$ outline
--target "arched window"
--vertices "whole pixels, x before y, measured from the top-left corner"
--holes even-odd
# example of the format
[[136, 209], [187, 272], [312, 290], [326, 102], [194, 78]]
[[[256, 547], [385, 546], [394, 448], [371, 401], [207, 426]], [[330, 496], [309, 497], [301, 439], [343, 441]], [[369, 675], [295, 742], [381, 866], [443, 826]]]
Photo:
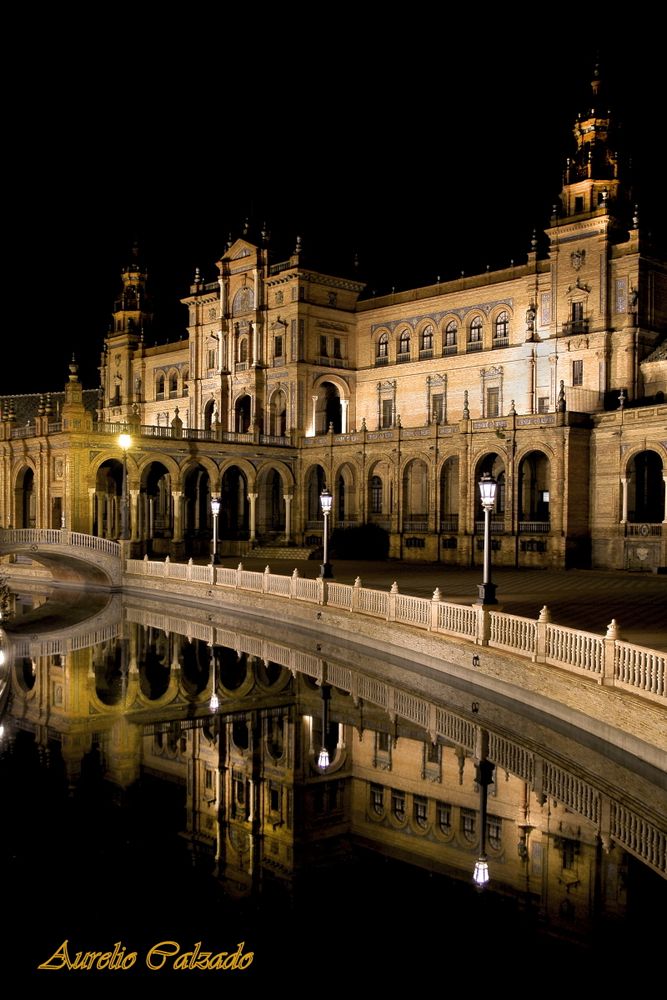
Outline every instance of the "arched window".
[[422, 330], [420, 338], [420, 358], [428, 357], [432, 357], [433, 345], [433, 326], [429, 324]]
[[375, 474], [371, 479], [370, 488], [370, 503], [371, 513], [376, 514], [382, 514], [383, 487], [381, 478]]
[[443, 347], [443, 355], [455, 354], [457, 349], [457, 334], [458, 326], [455, 320], [451, 320], [447, 325], [445, 329], [445, 335]]
[[165, 388], [165, 377], [163, 374], [159, 374], [156, 379], [156, 398], [160, 399], [164, 398]]
[[247, 363], [248, 359], [248, 339], [244, 336], [239, 342], [238, 351], [238, 355], [239, 363]]
[[494, 326], [494, 343], [507, 343], [509, 335], [509, 314], [504, 310], [497, 315]]
[[481, 316], [476, 316], [471, 321], [469, 333], [469, 343], [481, 343], [482, 339], [482, 333], [483, 325]]
[[182, 376], [182, 392], [183, 396], [188, 396], [189, 392], [188, 379], [189, 381], [189, 370], [185, 369]]
[[410, 334], [408, 330], [403, 330], [400, 335], [399, 342], [398, 360], [401, 361], [409, 360], [410, 354]]
[[385, 361], [388, 359], [389, 349], [389, 339], [387, 333], [384, 333], [379, 336], [377, 343], [376, 358], [379, 361]]
[[176, 397], [178, 393], [178, 376], [176, 372], [171, 372], [169, 376], [169, 394], [170, 398]]

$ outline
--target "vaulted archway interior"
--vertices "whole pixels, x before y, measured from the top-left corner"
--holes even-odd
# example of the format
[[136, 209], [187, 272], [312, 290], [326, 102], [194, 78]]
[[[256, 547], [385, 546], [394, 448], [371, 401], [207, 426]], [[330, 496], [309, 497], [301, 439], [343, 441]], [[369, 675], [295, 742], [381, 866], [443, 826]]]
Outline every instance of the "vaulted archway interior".
[[335, 521], [343, 527], [357, 522], [356, 495], [356, 487], [353, 467], [347, 463], [339, 469], [336, 479], [334, 502], [335, 506]]
[[119, 638], [114, 638], [94, 648], [93, 668], [95, 683], [95, 693], [101, 703], [110, 706], [121, 704], [127, 687], [128, 669], [126, 641]]
[[257, 491], [258, 495], [256, 516], [257, 520], [256, 529], [261, 540], [272, 540], [285, 532], [285, 502], [286, 486], [280, 473], [274, 468], [262, 469], [257, 477]]
[[189, 641], [183, 640], [179, 653], [179, 660], [181, 667], [181, 675], [183, 686], [189, 694], [198, 695], [205, 691], [209, 682], [211, 663], [211, 649], [205, 641], [196, 639]]
[[385, 523], [388, 528], [393, 505], [392, 470], [387, 461], [382, 460], [374, 463], [369, 470], [368, 483], [367, 512], [367, 518], [371, 523]]
[[628, 482], [628, 522], [654, 524], [661, 523], [665, 517], [665, 485], [664, 480], [665, 472], [661, 457], [655, 450], [647, 449], [635, 455], [628, 464], [627, 472]]
[[249, 515], [248, 486], [246, 477], [243, 471], [237, 466], [230, 466], [223, 474], [221, 484], [221, 502], [219, 520], [220, 537], [224, 539], [244, 540], [248, 538], [249, 528]]
[[442, 467], [440, 477], [440, 503], [441, 531], [457, 531], [459, 522], [459, 456], [452, 456], [445, 461]]
[[323, 523], [323, 515], [321, 510], [320, 495], [326, 483], [325, 474], [324, 469], [320, 466], [312, 466], [308, 473], [306, 483], [306, 503], [308, 527], [321, 527]]
[[36, 526], [36, 495], [34, 487], [34, 473], [32, 469], [26, 466], [20, 470], [16, 478], [15, 495], [15, 528], [31, 528]]
[[97, 471], [95, 485], [95, 492], [93, 510], [93, 534], [99, 537], [118, 539], [120, 532], [120, 502], [122, 491], [123, 467], [121, 462], [115, 459], [110, 459], [101, 464]]
[[474, 484], [475, 510], [475, 517], [478, 531], [483, 531], [484, 512], [481, 501], [478, 483], [484, 473], [489, 473], [496, 481], [497, 485], [495, 506], [491, 513], [491, 530], [500, 531], [504, 530], [504, 517], [506, 501], [506, 477], [505, 464], [501, 456], [496, 453], [491, 453], [483, 457], [477, 464]]
[[269, 412], [269, 434], [276, 436], [285, 436], [287, 432], [287, 398], [286, 393], [282, 390], [276, 390], [271, 397]]
[[326, 381], [319, 385], [316, 414], [316, 434], [326, 434], [332, 425], [334, 433], [342, 433], [342, 409], [340, 392], [337, 386], [331, 382]]
[[144, 533], [150, 539], [171, 538], [173, 534], [173, 503], [170, 473], [163, 463], [156, 461], [151, 463], [143, 472], [141, 487], [141, 508], [140, 516], [141, 522], [144, 527]]
[[200, 463], [186, 472], [183, 479], [184, 517], [184, 534], [186, 545], [186, 554], [191, 555], [206, 554], [212, 529], [211, 500], [211, 487], [209, 473]]
[[427, 530], [429, 505], [428, 470], [426, 463], [420, 459], [414, 459], [406, 465], [403, 476], [403, 500], [404, 528], [411, 530]]
[[252, 399], [246, 392], [235, 401], [235, 428], [237, 433], [247, 433], [251, 430], [252, 416]]

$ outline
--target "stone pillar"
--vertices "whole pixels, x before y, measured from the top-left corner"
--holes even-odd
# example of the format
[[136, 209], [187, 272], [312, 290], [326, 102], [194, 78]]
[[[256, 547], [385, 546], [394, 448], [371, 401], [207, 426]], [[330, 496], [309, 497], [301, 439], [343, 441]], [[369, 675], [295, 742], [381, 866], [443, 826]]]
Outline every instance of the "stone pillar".
[[667, 523], [667, 476], [663, 476], [663, 481], [665, 490], [664, 497], [664, 506], [663, 523]]
[[318, 395], [312, 395], [312, 411], [309, 432], [307, 436], [311, 437], [316, 435], [316, 406], [318, 399]]
[[135, 489], [129, 490], [130, 500], [130, 537], [131, 541], [137, 541], [139, 537], [139, 490]]
[[621, 523], [623, 524], [627, 523], [628, 505], [628, 480], [626, 476], [621, 477], [622, 497], [622, 512]]
[[340, 400], [341, 410], [341, 433], [347, 433], [349, 428], [348, 422], [348, 418], [349, 400], [343, 399]]
[[293, 497], [288, 492], [282, 496], [285, 502], [285, 540], [288, 544], [291, 540], [291, 506]]
[[257, 493], [248, 493], [248, 497], [250, 504], [250, 542], [254, 544], [256, 537], [256, 502], [258, 495]]
[[178, 491], [172, 490], [173, 512], [173, 541], [178, 542], [182, 540], [182, 492]]
[[96, 491], [94, 487], [88, 489], [88, 532], [90, 535], [94, 535], [95, 515], [95, 497]]
[[152, 541], [154, 534], [154, 498], [149, 496], [148, 501], [148, 540]]

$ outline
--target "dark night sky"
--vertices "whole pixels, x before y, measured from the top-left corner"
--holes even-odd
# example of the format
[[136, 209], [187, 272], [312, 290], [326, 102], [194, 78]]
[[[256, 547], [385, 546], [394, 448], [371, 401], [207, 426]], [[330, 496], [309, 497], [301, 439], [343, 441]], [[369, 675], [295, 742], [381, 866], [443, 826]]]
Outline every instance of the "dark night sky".
[[178, 304], [197, 265], [210, 281], [230, 230], [236, 237], [246, 216], [259, 227], [266, 219], [278, 259], [288, 255], [300, 233], [306, 248], [347, 267], [358, 251], [361, 274], [378, 293], [453, 277], [525, 260], [533, 228], [542, 231], [558, 191], [575, 115], [588, 104], [591, 72], [598, 51], [641, 186], [641, 224], [664, 234], [664, 206], [658, 188], [666, 170], [657, 146], [665, 139], [664, 53], [655, 27], [630, 28], [610, 41], [601, 30], [559, 26], [531, 28], [520, 19], [478, 24], [415, 11], [411, 22], [359, 28], [348, 15], [343, 29], [295, 15], [294, 32], [274, 25], [258, 30], [250, 17], [232, 25], [209, 15], [148, 25], [125, 24], [121, 7], [89, 29], [89, 45], [74, 40], [61, 16], [29, 42], [6, 105], [8, 285], [18, 292], [18, 303], [5, 313], [17, 355], [1, 367], [0, 394], [61, 389], [75, 350], [85, 386], [97, 386], [97, 365], [120, 270], [136, 237], [148, 264], [162, 341], [179, 336], [185, 329], [185, 310]]

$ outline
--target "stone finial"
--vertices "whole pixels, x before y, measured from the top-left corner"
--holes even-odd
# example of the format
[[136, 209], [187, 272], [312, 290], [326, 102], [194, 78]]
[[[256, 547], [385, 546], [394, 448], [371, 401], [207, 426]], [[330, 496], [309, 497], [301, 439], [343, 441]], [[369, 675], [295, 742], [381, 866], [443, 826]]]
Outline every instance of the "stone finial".
[[537, 238], [536, 230], [533, 228], [531, 239], [531, 244], [530, 242], [532, 252], [536, 252], [538, 243]]
[[45, 411], [44, 395], [40, 394], [39, 399], [38, 406], [38, 410], [37, 412], [38, 416], [43, 416]]
[[300, 235], [297, 235], [295, 245], [294, 254], [297, 255], [301, 253], [303, 249], [302, 238]]
[[541, 622], [547, 623], [551, 622], [551, 614], [547, 606], [545, 604], [539, 612], [538, 621]]
[[470, 414], [468, 400], [468, 390], [464, 390], [463, 418], [465, 420], [470, 420]]
[[362, 584], [361, 578], [358, 575], [355, 579], [354, 583], [354, 587], [357, 588], [361, 588]]
[[607, 627], [607, 631], [604, 639], [610, 639], [615, 640], [620, 638], [620, 631], [616, 619], [612, 619], [612, 620]]
[[300, 573], [297, 567], [293, 571], [292, 575], [292, 579], [296, 579], [300, 577]]
[[395, 594], [399, 593], [399, 590], [397, 582], [398, 581], [394, 581], [390, 589], [390, 594]]
[[625, 403], [626, 397], [623, 389], [622, 388], [618, 396], [618, 406], [620, 410], [623, 410]]
[[46, 394], [45, 407], [44, 412], [46, 416], [51, 416], [53, 413], [53, 408], [51, 394], [50, 392]]
[[269, 575], [270, 573], [270, 568], [268, 564], [265, 567], [264, 573], [265, 575]]
[[197, 284], [201, 283], [201, 275], [199, 267], [195, 268], [193, 283]]
[[442, 600], [440, 588], [436, 587], [433, 593], [432, 599], [434, 602], [438, 602]]
[[76, 361], [75, 356], [73, 353], [71, 361], [69, 365], [69, 373], [70, 371], [69, 380], [72, 381], [78, 381], [78, 373], [79, 367]]
[[237, 567], [237, 571], [239, 571], [239, 572], [243, 570], [243, 565], [240, 561]]
[[560, 412], [564, 412], [566, 408], [565, 390], [564, 385], [564, 380], [560, 380], [560, 387], [558, 396], [557, 407]]
[[512, 415], [516, 414], [515, 401], [513, 398], [510, 405], [509, 414]]
[[637, 229], [639, 226], [639, 211], [638, 206], [639, 205], [635, 204], [633, 213], [632, 222], [634, 228]]

